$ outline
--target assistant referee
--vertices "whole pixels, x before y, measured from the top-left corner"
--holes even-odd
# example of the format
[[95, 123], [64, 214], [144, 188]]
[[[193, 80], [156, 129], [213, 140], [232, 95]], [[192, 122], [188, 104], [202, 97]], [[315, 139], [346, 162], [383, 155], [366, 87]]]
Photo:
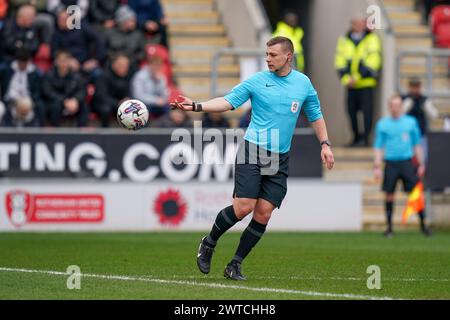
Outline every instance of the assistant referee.
[[233, 198], [233, 203], [219, 212], [210, 233], [201, 240], [197, 256], [197, 265], [203, 274], [209, 274], [213, 252], [220, 237], [235, 224], [253, 212], [253, 218], [242, 234], [236, 253], [224, 270], [224, 277], [235, 280], [246, 280], [241, 271], [241, 263], [261, 238], [266, 230], [267, 225], [275, 208], [280, 207], [287, 191], [287, 186], [289, 151], [297, 120], [302, 107], [313, 128], [322, 148], [321, 159], [328, 169], [333, 169], [334, 159], [317, 93], [308, 77], [292, 68], [293, 50], [292, 41], [285, 37], [274, 37], [267, 42], [266, 61], [269, 70], [257, 73], [235, 87], [224, 97], [215, 98], [200, 104], [180, 95], [171, 105], [184, 111], [223, 112], [236, 109], [250, 99], [252, 107], [252, 117], [243, 142], [239, 147], [236, 159]]
[[[376, 181], [380, 181], [382, 174], [382, 163], [385, 162], [384, 175], [382, 189], [385, 193], [385, 205], [387, 228], [383, 235], [389, 238], [393, 236], [393, 229], [392, 220], [394, 208], [394, 196], [397, 183], [400, 179], [403, 183], [403, 188], [405, 192], [411, 192], [425, 173], [424, 157], [422, 148], [420, 144], [421, 136], [418, 122], [414, 117], [403, 114], [403, 103], [400, 95], [395, 95], [389, 99], [389, 109], [390, 115], [382, 118], [377, 122], [374, 146], [374, 172]], [[431, 232], [427, 227], [425, 221], [425, 210], [418, 212], [420, 220], [420, 225], [422, 233], [426, 236], [430, 236]], [[414, 155], [418, 163], [417, 169], [413, 163]]]

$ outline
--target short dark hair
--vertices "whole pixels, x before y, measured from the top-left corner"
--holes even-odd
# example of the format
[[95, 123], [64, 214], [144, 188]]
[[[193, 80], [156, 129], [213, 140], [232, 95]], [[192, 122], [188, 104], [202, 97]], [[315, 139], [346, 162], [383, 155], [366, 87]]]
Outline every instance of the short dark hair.
[[22, 47], [22, 48], [17, 49], [15, 53], [15, 58], [16, 60], [21, 62], [25, 62], [29, 61], [31, 57], [31, 53], [26, 49]]
[[266, 44], [269, 47], [273, 46], [277, 44], [282, 44], [283, 47], [285, 51], [288, 51], [292, 53], [293, 55], [294, 51], [294, 47], [292, 42], [289, 38], [280, 36], [278, 36], [270, 39]]

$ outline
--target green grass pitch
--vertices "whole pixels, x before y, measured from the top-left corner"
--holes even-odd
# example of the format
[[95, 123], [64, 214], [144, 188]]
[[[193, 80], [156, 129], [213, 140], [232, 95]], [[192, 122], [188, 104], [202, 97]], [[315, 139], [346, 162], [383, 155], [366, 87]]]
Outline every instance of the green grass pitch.
[[[243, 283], [224, 279], [223, 274], [224, 266], [234, 254], [240, 234], [236, 233], [225, 234], [217, 246], [210, 275], [204, 276], [198, 270], [196, 264], [196, 254], [201, 233], [6, 233], [0, 234], [0, 299], [212, 299], [216, 300], [231, 299], [365, 299], [382, 298], [405, 299], [450, 299], [450, 231], [440, 231], [430, 238], [425, 238], [418, 232], [411, 231], [399, 232], [391, 239], [385, 239], [378, 233], [277, 233], [269, 230], [250, 254], [243, 265], [243, 273], [249, 279]], [[68, 290], [67, 285], [68, 277], [65, 273], [69, 265], [78, 265], [81, 270], [80, 290]], [[367, 289], [367, 268], [371, 265], [379, 266], [381, 273], [381, 289]]]

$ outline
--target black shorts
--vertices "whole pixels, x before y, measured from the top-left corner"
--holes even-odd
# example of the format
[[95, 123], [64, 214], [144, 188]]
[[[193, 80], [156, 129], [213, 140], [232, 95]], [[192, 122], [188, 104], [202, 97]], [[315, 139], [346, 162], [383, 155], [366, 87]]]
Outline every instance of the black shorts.
[[385, 167], [384, 172], [383, 191], [394, 194], [398, 180], [402, 180], [403, 184], [403, 190], [406, 192], [411, 192], [419, 180], [416, 173], [416, 169], [411, 159], [410, 160], [398, 161], [385, 161]]
[[287, 191], [288, 163], [289, 158], [287, 153], [274, 153], [258, 147], [254, 144], [245, 140], [239, 147], [236, 158], [235, 167], [235, 176], [233, 197], [256, 199], [261, 198], [270, 202], [279, 209]]

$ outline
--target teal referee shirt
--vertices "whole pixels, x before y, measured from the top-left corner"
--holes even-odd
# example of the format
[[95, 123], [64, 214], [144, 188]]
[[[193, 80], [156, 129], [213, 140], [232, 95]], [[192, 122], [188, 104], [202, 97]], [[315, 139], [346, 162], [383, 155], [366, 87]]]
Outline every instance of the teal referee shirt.
[[421, 136], [419, 126], [417, 120], [413, 117], [408, 115], [404, 115], [397, 119], [390, 116], [384, 117], [377, 122], [375, 136], [374, 148], [379, 149], [384, 149], [384, 159], [388, 161], [399, 161], [408, 160], [412, 158], [414, 154], [414, 147], [420, 143]]
[[249, 99], [251, 100], [252, 110], [252, 115], [250, 123], [245, 135], [244, 139], [261, 147], [267, 150], [278, 153], [286, 153], [290, 150], [292, 138], [301, 109], [304, 108], [307, 117], [310, 123], [322, 118], [320, 103], [317, 93], [310, 80], [307, 76], [293, 69], [287, 76], [281, 77], [269, 71], [265, 71], [257, 73], [233, 88], [231, 92], [224, 97], [232, 106], [235, 109], [239, 107]]

